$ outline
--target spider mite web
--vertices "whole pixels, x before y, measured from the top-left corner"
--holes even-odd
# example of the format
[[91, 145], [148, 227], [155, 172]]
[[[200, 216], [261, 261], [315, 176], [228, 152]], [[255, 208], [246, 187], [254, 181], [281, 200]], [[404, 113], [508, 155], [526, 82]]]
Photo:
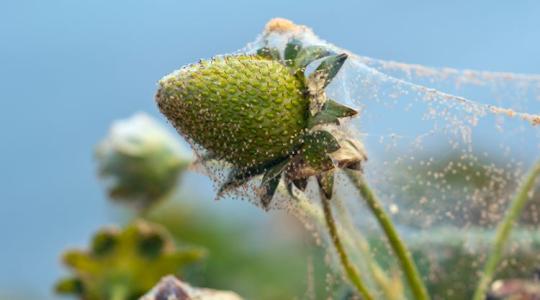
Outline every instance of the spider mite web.
[[[347, 123], [366, 146], [369, 159], [364, 167], [365, 175], [396, 223], [415, 256], [434, 299], [470, 299], [475, 286], [478, 272], [482, 268], [494, 228], [503, 216], [506, 208], [522, 177], [540, 155], [540, 75], [533, 75], [438, 68], [380, 60], [354, 54], [320, 39], [307, 27], [294, 25], [269, 27], [256, 39], [237, 53], [251, 53], [263, 46], [272, 46], [282, 50], [289, 39], [294, 37], [302, 41], [304, 45], [323, 45], [338, 53], [346, 52], [350, 57], [327, 90], [329, 97], [360, 110], [359, 117]], [[521, 217], [496, 278], [529, 278], [536, 267], [540, 267], [540, 236], [535, 232], [540, 224], [540, 193], [535, 193]], [[337, 184], [337, 195], [343, 199], [357, 229], [370, 241], [372, 254], [380, 259], [383, 267], [390, 269], [387, 247], [380, 238], [378, 227], [344, 177], [340, 177]], [[469, 274], [461, 279], [445, 275], [452, 274]], [[287, 207], [282, 198], [276, 206]]]
[[[532, 75], [437, 68], [380, 60], [355, 54], [320, 39], [309, 28], [288, 23], [270, 22], [258, 38], [233, 54], [253, 53], [262, 46], [276, 47], [282, 51], [290, 38], [297, 38], [305, 45], [322, 45], [338, 53], [347, 53], [349, 58], [327, 89], [328, 97], [360, 110], [359, 116], [345, 124], [349, 133], [363, 142], [369, 159], [364, 165], [365, 176], [378, 195], [412, 251], [433, 299], [471, 299], [496, 226], [500, 220], [523, 175], [540, 156], [540, 75]], [[369, 273], [370, 258], [375, 257], [380, 267], [390, 274], [395, 273], [397, 265], [376, 223], [344, 176], [339, 174], [336, 184], [336, 196], [340, 199], [341, 213], [335, 212], [350, 241], [345, 243], [364, 275]], [[515, 229], [496, 278], [530, 278], [535, 269], [540, 267], [540, 194], [538, 189], [532, 196]], [[286, 209], [299, 215], [309, 229], [315, 231], [317, 240], [327, 235], [319, 225], [312, 221], [313, 214], [298, 213], [299, 207], [283, 193], [277, 193], [272, 203], [272, 208]], [[219, 187], [227, 177], [229, 170], [227, 163], [201, 160], [199, 166]], [[260, 177], [226, 194], [259, 205], [258, 190]], [[306, 196], [317, 209], [318, 198], [312, 182]], [[196, 153], [203, 157], [206, 151], [193, 144]], [[308, 68], [308, 73], [317, 66], [315, 61]], [[368, 279], [369, 286], [376, 286], [372, 279]]]

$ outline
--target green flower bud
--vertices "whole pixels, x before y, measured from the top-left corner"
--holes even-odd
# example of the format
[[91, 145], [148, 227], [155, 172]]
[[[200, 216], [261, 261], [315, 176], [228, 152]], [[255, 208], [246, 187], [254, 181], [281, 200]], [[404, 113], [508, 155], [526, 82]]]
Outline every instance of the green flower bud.
[[115, 122], [111, 128], [109, 135], [97, 146], [96, 155], [100, 176], [106, 180], [108, 193], [111, 198], [139, 209], [146, 209], [173, 191], [182, 172], [191, 163], [191, 159], [182, 148], [178, 141], [172, 136], [157, 122], [145, 114], [137, 114], [128, 119]]
[[73, 276], [59, 281], [56, 286], [57, 293], [77, 295], [80, 299], [90, 300], [111, 299], [122, 296], [121, 299], [136, 299], [141, 296], [147, 291], [162, 277], [168, 274], [177, 274], [185, 266], [200, 260], [205, 255], [202, 250], [194, 248], [180, 250], [175, 248], [173, 240], [167, 232], [161, 227], [141, 221], [138, 221], [122, 230], [114, 227], [101, 229], [95, 235], [88, 251], [80, 250], [74, 250], [66, 251], [63, 256], [63, 262], [73, 271]]

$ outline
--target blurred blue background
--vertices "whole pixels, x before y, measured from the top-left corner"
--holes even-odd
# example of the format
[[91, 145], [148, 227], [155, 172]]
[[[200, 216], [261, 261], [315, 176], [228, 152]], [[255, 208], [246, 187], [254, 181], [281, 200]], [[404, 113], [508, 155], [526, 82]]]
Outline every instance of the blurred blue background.
[[[0, 283], [0, 290], [7, 295], [23, 290], [38, 299], [54, 298], [50, 286], [63, 273], [57, 257], [65, 247], [85, 244], [90, 234], [98, 227], [113, 220], [114, 216], [96, 177], [92, 154], [95, 143], [105, 136], [112, 121], [142, 110], [161, 119], [153, 100], [156, 81], [165, 74], [185, 64], [221, 53], [232, 52], [254, 39], [271, 17], [284, 17], [309, 26], [322, 38], [356, 53], [378, 58], [428, 65], [540, 74], [540, 1], [310, 1], [186, 1], [160, 0], [120, 1], [46, 1], [2, 0], [0, 4]], [[201, 176], [186, 179], [204, 191], [209, 200], [213, 194], [210, 183]], [[218, 204], [216, 209], [240, 206], [251, 213], [248, 203], [228, 201]]]

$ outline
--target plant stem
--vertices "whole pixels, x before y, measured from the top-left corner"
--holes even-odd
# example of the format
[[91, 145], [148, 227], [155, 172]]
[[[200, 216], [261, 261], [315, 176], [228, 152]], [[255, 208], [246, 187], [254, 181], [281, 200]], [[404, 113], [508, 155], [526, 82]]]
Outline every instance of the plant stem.
[[530, 197], [530, 193], [533, 188], [536, 181], [540, 175], [540, 160], [529, 172], [528, 174], [522, 182], [517, 193], [513, 199], [502, 222], [498, 225], [494, 241], [491, 248], [487, 261], [484, 267], [483, 272], [473, 298], [475, 300], [479, 300], [484, 299], [489, 283], [492, 281], [497, 265], [501, 259], [505, 245], [510, 235], [513, 225], [519, 217], [526, 203]]
[[[362, 248], [360, 242], [367, 244], [367, 243], [360, 234], [351, 227], [347, 227], [337, 221], [335, 222], [337, 233], [341, 238], [344, 248], [351, 248], [358, 253], [362, 255], [361, 257], [367, 265], [376, 265], [377, 263], [371, 259], [370, 260], [368, 246]], [[324, 214], [321, 207], [315, 205], [308, 199], [304, 193], [298, 193], [298, 195], [293, 195], [296, 201], [298, 217], [308, 216], [313, 220], [321, 227], [327, 228]], [[336, 203], [338, 199], [334, 195], [332, 202]], [[365, 286], [369, 286], [369, 282], [366, 282]], [[339, 218], [340, 222], [344, 219]], [[371, 271], [372, 267], [367, 269]]]
[[370, 294], [363, 282], [356, 267], [351, 263], [339, 236], [335, 221], [333, 217], [331, 207], [330, 200], [321, 192], [321, 197], [324, 215], [325, 217], [326, 223], [332, 243], [333, 243], [342, 265], [347, 276], [351, 282], [356, 288], [364, 300], [372, 300], [374, 299]]
[[354, 226], [350, 215], [346, 209], [342, 200], [335, 195], [332, 199], [338, 212], [337, 216], [346, 231], [351, 233], [356, 250], [363, 254], [366, 259], [367, 269], [375, 282], [380, 289], [387, 300], [403, 300], [404, 298], [403, 287], [401, 278], [394, 276], [391, 279], [380, 266], [375, 259], [369, 259], [370, 255], [370, 251], [368, 242], [365, 239]]
[[[382, 291], [387, 300], [403, 300], [404, 296], [400, 278], [396, 278], [390, 279], [388, 276], [374, 259], [370, 257], [368, 243], [353, 225], [351, 219], [343, 205], [340, 198], [334, 196], [331, 201], [337, 206], [338, 210], [337, 218], [342, 222], [336, 222], [336, 228], [345, 248], [351, 248], [359, 253], [367, 265], [367, 270], [375, 282]], [[293, 196], [296, 201], [298, 212], [302, 215], [308, 216], [322, 227], [326, 227], [326, 223], [324, 215], [320, 207], [315, 205], [308, 199], [304, 193], [299, 193]], [[288, 195], [288, 193], [282, 188], [281, 193]], [[369, 285], [367, 281], [365, 285]]]
[[111, 291], [111, 295], [110, 299], [113, 300], [126, 300], [128, 295], [128, 290], [126, 286], [122, 284], [118, 284], [114, 286], [113, 286]]
[[400, 263], [415, 300], [426, 300], [430, 299], [429, 295], [409, 251], [407, 249], [404, 243], [401, 239], [389, 216], [385, 212], [380, 202], [374, 193], [365, 181], [361, 173], [353, 170], [345, 170], [346, 173], [354, 185], [366, 202], [369, 208], [383, 230], [392, 248]]

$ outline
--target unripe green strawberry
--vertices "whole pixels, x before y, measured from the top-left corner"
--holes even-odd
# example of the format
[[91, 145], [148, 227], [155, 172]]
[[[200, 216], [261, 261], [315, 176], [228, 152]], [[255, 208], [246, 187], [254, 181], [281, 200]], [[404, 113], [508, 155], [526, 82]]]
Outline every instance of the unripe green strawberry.
[[[218, 195], [242, 185], [257, 176], [262, 175], [259, 193], [262, 205], [267, 208], [282, 178], [292, 194], [293, 185], [304, 191], [309, 177], [316, 176], [326, 195], [331, 195], [333, 179], [332, 171], [335, 167], [358, 169], [365, 158], [361, 147], [339, 153], [341, 145], [329, 128], [340, 123], [340, 119], [355, 116], [357, 111], [327, 98], [324, 90], [338, 72], [347, 58], [347, 53], [336, 54], [321, 46], [303, 46], [299, 40], [291, 39], [282, 52], [276, 48], [263, 47], [257, 50], [257, 55], [242, 55], [228, 56], [187, 66], [165, 77], [160, 81], [156, 100], [161, 111], [178, 130], [189, 139], [209, 152], [202, 160], [223, 159], [232, 164], [225, 180], [219, 188]], [[317, 68], [308, 75], [304, 74], [308, 65], [322, 58]]]
[[309, 100], [305, 93], [303, 76], [297, 76], [288, 68], [278, 61], [265, 58], [261, 56], [241, 55], [203, 61], [186, 67], [161, 79], [156, 99], [160, 109], [180, 132], [215, 155], [241, 168], [259, 166], [288, 156], [297, 148], [302, 132], [307, 128]]

